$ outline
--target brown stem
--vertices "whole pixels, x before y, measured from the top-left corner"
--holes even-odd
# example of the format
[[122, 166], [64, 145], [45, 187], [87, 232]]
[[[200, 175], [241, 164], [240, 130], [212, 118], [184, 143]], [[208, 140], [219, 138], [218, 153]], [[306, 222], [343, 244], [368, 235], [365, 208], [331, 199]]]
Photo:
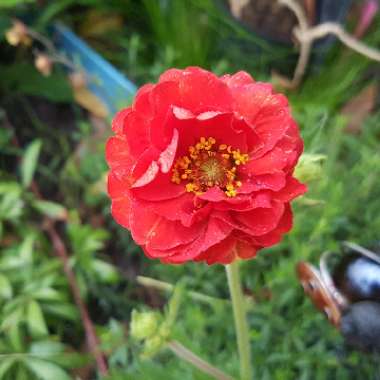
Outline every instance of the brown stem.
[[105, 358], [99, 347], [99, 343], [96, 334], [94, 326], [92, 322], [85, 304], [82, 299], [75, 275], [69, 263], [69, 256], [65, 246], [54, 226], [54, 221], [48, 218], [46, 218], [45, 228], [53, 245], [55, 251], [57, 255], [61, 260], [63, 264], [63, 268], [66, 276], [75, 302], [80, 312], [85, 332], [87, 344], [93, 355], [94, 355], [99, 372], [104, 376], [108, 375], [108, 370]]

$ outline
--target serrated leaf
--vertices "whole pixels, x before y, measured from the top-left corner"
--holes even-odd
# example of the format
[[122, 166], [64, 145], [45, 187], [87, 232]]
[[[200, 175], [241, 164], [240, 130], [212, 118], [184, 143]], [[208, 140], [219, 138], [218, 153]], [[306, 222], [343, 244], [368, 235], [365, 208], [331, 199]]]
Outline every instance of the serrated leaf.
[[36, 140], [31, 143], [27, 147], [22, 159], [21, 168], [21, 179], [22, 183], [25, 188], [31, 184], [35, 171], [37, 165], [38, 159], [42, 144], [41, 140]]
[[0, 274], [0, 298], [5, 299], [9, 299], [11, 298], [13, 293], [12, 288], [12, 286], [10, 282], [6, 276], [2, 274]]
[[55, 364], [48, 361], [43, 360], [36, 358], [30, 358], [26, 360], [25, 359], [25, 363], [30, 370], [39, 378], [43, 380], [71, 380], [71, 377], [61, 368]]
[[27, 310], [27, 322], [30, 333], [34, 336], [44, 336], [48, 334], [48, 330], [46, 324], [40, 305], [35, 301], [33, 300], [28, 303]]
[[56, 220], [66, 220], [67, 216], [67, 211], [65, 207], [57, 203], [49, 201], [35, 200], [32, 204], [33, 207], [38, 211], [47, 216]]

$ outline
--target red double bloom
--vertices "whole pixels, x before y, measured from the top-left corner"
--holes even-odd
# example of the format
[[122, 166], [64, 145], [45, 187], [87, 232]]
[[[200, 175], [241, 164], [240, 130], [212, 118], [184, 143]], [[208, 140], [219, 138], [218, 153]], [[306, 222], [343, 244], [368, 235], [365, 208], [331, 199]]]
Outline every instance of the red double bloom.
[[188, 261], [205, 261], [209, 264], [219, 263], [226, 264], [237, 258], [248, 259], [254, 257], [259, 249], [275, 245], [292, 226], [291, 200], [305, 192], [307, 188], [291, 175], [304, 146], [297, 125], [291, 116], [286, 96], [273, 93], [271, 85], [254, 81], [245, 71], [219, 77], [200, 68], [192, 67], [183, 70], [171, 69], [164, 73], [157, 84], [148, 84], [140, 88], [131, 107], [121, 111], [114, 117], [112, 128], [115, 134], [107, 141], [106, 158], [110, 168], [108, 179], [108, 192], [112, 202], [112, 215], [119, 224], [130, 230], [133, 238], [150, 258], [157, 258], [166, 263], [182, 263]]

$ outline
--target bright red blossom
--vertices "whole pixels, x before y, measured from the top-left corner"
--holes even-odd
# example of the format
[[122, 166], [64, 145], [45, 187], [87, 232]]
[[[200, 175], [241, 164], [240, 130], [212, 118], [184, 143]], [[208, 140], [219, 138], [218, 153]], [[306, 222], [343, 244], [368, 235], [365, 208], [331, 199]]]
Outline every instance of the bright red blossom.
[[131, 231], [133, 239], [142, 246], [148, 257], [157, 258], [166, 263], [182, 263], [190, 260], [226, 264], [237, 258], [247, 259], [254, 257], [259, 249], [277, 244], [292, 225], [291, 200], [305, 192], [307, 188], [291, 175], [304, 147], [297, 126], [291, 116], [286, 96], [273, 93], [271, 85], [254, 81], [245, 71], [219, 77], [195, 66], [183, 70], [171, 69], [164, 73], [157, 84], [148, 84], [140, 88], [131, 107], [120, 111], [114, 119], [112, 128], [115, 134], [107, 141], [106, 158], [110, 168], [108, 179], [108, 191], [112, 201], [112, 214], [117, 222]]

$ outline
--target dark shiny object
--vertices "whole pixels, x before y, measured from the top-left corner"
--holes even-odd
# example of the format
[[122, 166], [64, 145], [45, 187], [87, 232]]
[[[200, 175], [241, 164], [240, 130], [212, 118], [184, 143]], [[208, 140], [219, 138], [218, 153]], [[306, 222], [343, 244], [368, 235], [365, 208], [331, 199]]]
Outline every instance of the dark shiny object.
[[369, 300], [380, 302], [380, 264], [364, 256], [357, 253], [350, 253], [345, 255], [343, 259], [335, 269], [333, 275], [333, 279], [336, 286], [349, 300], [352, 303]]
[[319, 269], [308, 262], [300, 262], [297, 266], [297, 275], [306, 293], [313, 302], [317, 309], [324, 313], [331, 323], [339, 329], [347, 344], [363, 352], [380, 354], [380, 256], [379, 252], [372, 251], [351, 242], [344, 242], [341, 253], [326, 252], [321, 255]]
[[376, 352], [380, 352], [380, 304], [375, 302], [363, 301], [351, 305], [341, 318], [341, 324], [340, 329], [347, 343], [352, 346], [362, 351], [371, 353]]

